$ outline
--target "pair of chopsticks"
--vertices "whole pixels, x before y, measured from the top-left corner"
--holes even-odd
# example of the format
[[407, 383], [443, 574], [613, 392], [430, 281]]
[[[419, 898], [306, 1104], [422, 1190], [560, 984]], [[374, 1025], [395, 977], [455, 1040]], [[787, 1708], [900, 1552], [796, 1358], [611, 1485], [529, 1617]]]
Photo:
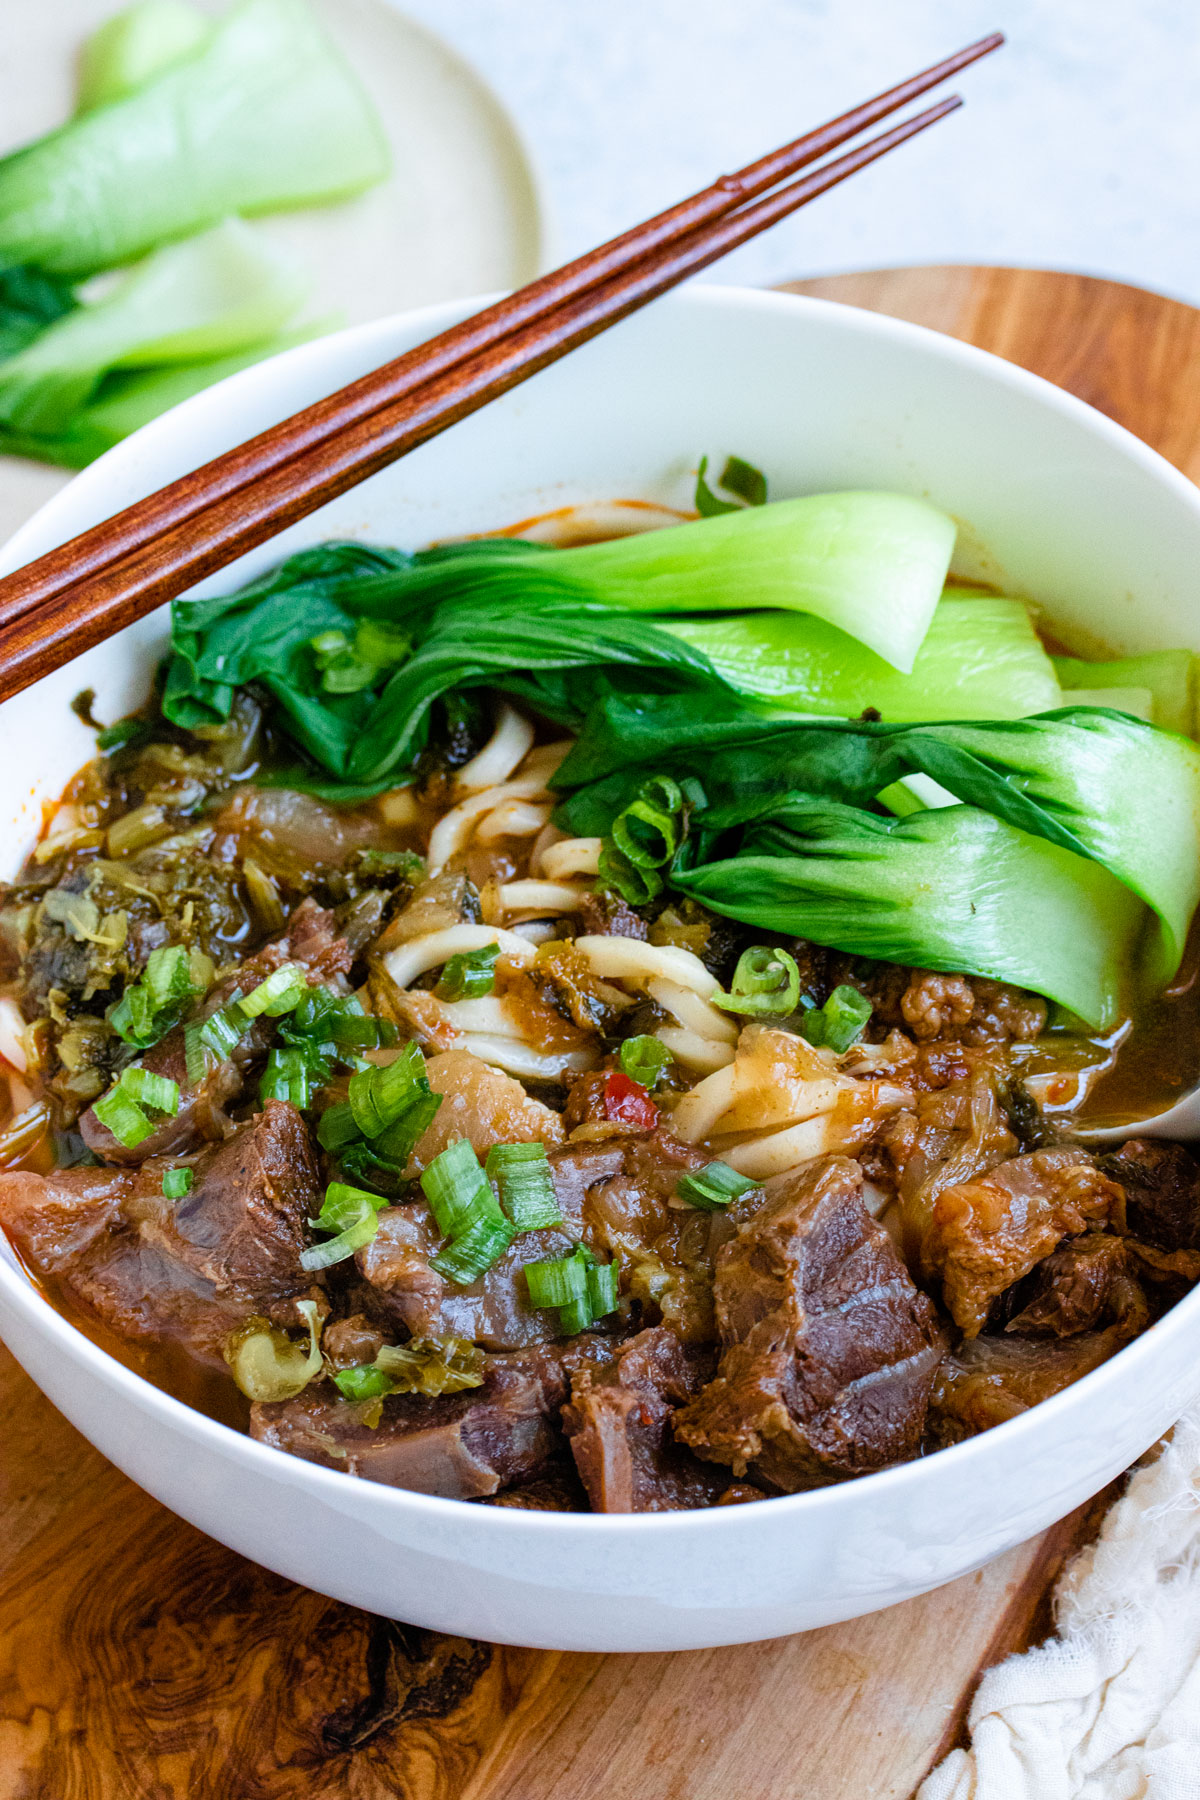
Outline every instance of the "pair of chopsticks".
[[7, 698], [258, 545], [497, 397], [948, 115], [963, 103], [953, 95], [785, 187], [779, 184], [1004, 43], [999, 32], [981, 40], [650, 219], [161, 489], [0, 581], [0, 699]]

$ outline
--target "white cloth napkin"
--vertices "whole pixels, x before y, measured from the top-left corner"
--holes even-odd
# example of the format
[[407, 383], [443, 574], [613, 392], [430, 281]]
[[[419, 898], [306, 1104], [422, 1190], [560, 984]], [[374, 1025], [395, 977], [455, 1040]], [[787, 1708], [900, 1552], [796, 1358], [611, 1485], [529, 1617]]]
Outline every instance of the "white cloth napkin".
[[1109, 1511], [1097, 1542], [1077, 1555], [1064, 1571], [1054, 1595], [1058, 1636], [1034, 1650], [1010, 1658], [984, 1675], [968, 1715], [972, 1747], [951, 1752], [922, 1784], [916, 1800], [1200, 1800], [1200, 1406], [1184, 1415], [1156, 1460], [1133, 1475], [1123, 1496]]

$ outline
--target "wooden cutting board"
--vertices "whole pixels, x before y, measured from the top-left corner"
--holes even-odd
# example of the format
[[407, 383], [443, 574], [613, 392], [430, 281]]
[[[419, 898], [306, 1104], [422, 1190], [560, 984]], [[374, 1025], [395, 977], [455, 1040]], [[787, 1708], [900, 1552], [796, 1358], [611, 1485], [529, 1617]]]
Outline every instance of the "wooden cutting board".
[[[980, 1670], [1048, 1628], [1047, 1592], [1064, 1557], [1096, 1523], [1099, 1503], [952, 1587], [863, 1620], [761, 1645], [667, 1656], [603, 1656], [522, 1651], [439, 1637], [327, 1601], [243, 1561], [170, 1515], [110, 1466], [60, 1417], [0, 1349], [0, 1800], [587, 1800], [903, 1800], [956, 1738]], [[922, 323], [983, 346], [1065, 386], [1138, 433], [1194, 478], [1200, 478], [1200, 311], [1133, 288], [1056, 272], [937, 267], [828, 278], [794, 288]]]

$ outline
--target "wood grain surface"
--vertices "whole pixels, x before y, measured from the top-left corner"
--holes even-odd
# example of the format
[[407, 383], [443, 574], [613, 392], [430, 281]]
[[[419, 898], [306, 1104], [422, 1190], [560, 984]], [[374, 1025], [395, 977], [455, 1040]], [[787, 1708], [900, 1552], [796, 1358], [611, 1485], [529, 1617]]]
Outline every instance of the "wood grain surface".
[[[91, 1450], [0, 1349], [0, 1800], [561, 1800], [904, 1800], [956, 1736], [980, 1669], [1047, 1628], [1046, 1593], [1063, 1558], [1095, 1523], [1099, 1502], [976, 1574], [924, 1598], [859, 1621], [765, 1644], [671, 1656], [609, 1657], [522, 1651], [436, 1636], [330, 1602], [239, 1559], [163, 1510]], [[1200, 478], [1200, 312], [1139, 290], [1077, 276], [1031, 271], [931, 267], [822, 279], [794, 289], [909, 318], [989, 348], [1069, 388], [1146, 438], [1193, 478]]]

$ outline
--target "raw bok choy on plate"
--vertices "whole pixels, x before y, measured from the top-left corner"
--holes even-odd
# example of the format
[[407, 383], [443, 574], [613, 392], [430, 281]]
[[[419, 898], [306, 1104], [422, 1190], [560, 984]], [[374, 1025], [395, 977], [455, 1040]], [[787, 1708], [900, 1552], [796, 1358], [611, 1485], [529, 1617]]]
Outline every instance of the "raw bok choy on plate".
[[1200, 892], [1200, 753], [1190, 738], [1191, 653], [1171, 650], [1106, 665], [1048, 656], [1024, 602], [947, 583], [956, 527], [933, 505], [897, 493], [832, 493], [761, 504], [766, 494], [733, 463], [725, 480], [747, 505], [720, 501], [701, 476], [701, 519], [661, 530], [564, 550], [497, 537], [412, 553], [345, 542], [305, 549], [233, 596], [178, 601], [161, 708], [174, 725], [195, 730], [227, 719], [238, 687], [254, 683], [300, 761], [278, 779], [347, 805], [415, 779], [423, 752], [496, 690], [576, 737], [554, 779], [561, 830], [601, 841], [600, 882], [633, 907], [653, 908], [678, 895], [760, 930], [916, 968], [977, 974], [1034, 990], [1093, 1028], [1109, 1028], [1140, 992], [1160, 990], [1178, 968]]
[[359, 84], [302, 0], [241, 0], [216, 21], [178, 0], [142, 0], [103, 25], [83, 48], [75, 117], [0, 162], [0, 449], [78, 468], [189, 394], [334, 324], [305, 317], [311, 283], [303, 270], [259, 238], [248, 219], [259, 214], [325, 203], [358, 193], [388, 174], [389, 157], [379, 122]]

